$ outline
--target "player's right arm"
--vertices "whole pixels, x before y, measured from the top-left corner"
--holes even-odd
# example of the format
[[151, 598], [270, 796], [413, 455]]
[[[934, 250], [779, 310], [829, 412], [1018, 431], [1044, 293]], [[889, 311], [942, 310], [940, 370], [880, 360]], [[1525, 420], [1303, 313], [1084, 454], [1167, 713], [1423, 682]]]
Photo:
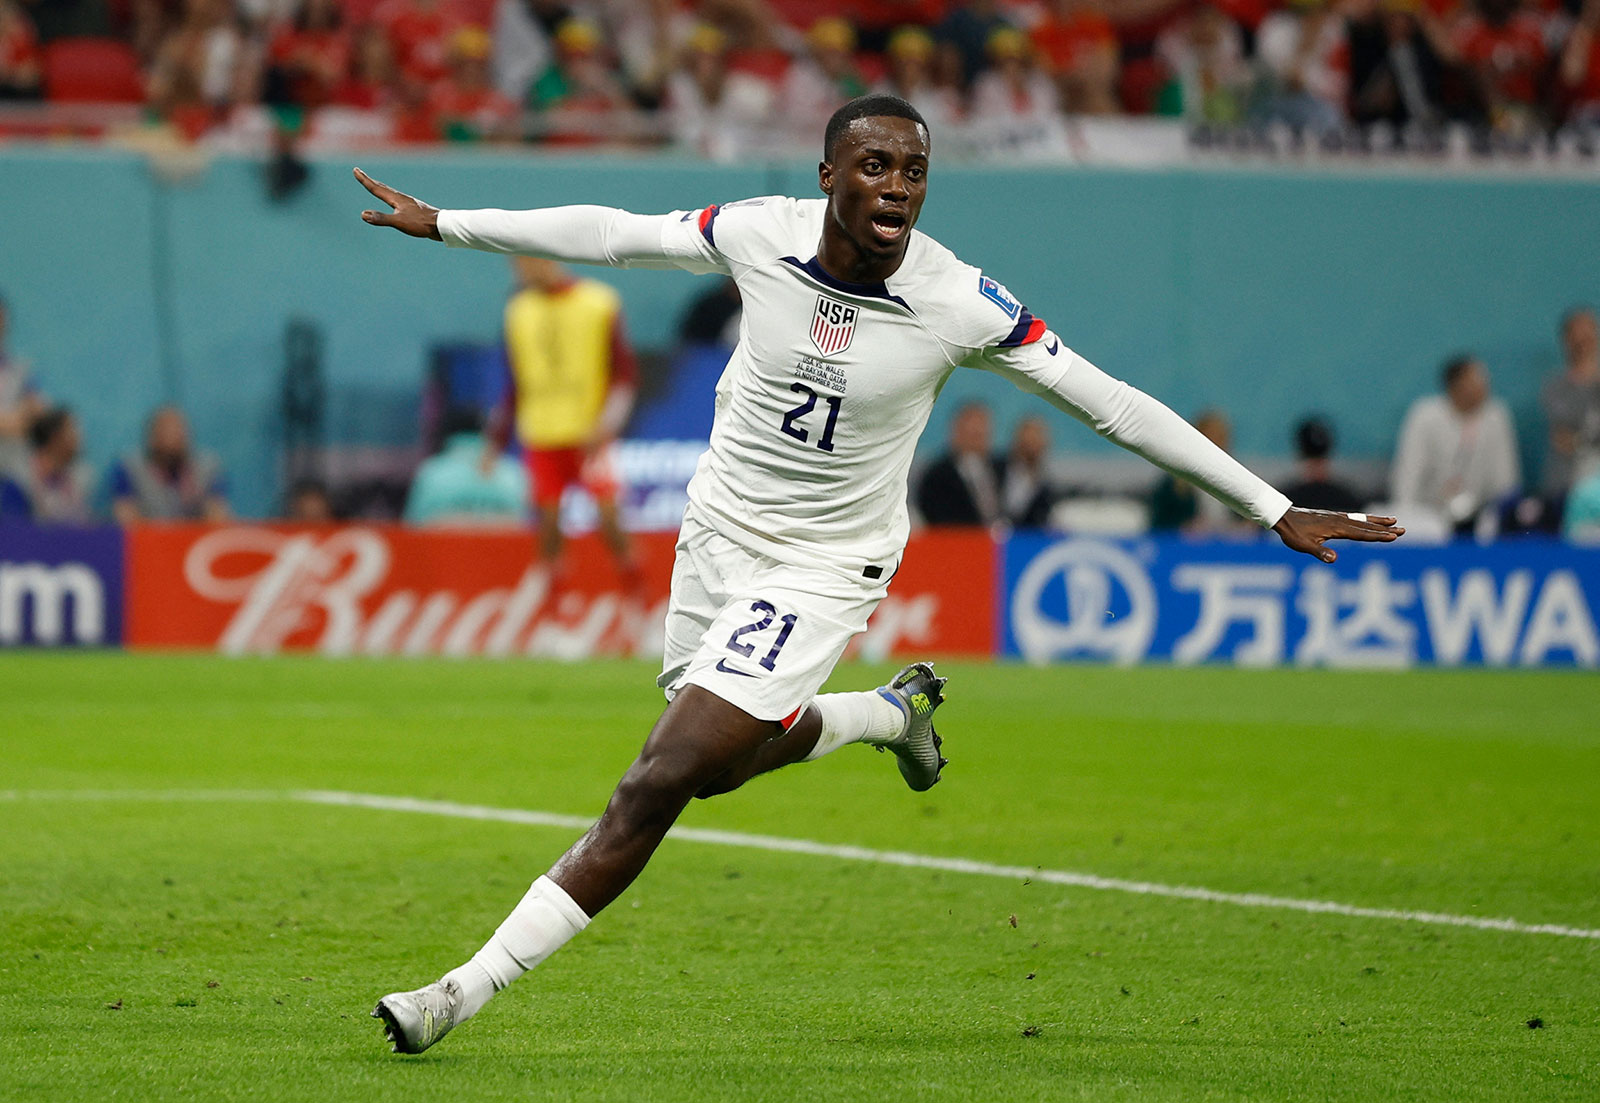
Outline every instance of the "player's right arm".
[[366, 210], [361, 217], [369, 224], [394, 228], [407, 235], [485, 251], [540, 256], [567, 262], [623, 267], [676, 267], [698, 272], [730, 272], [726, 258], [712, 244], [704, 226], [716, 209], [699, 212], [676, 212], [666, 215], [640, 215], [614, 208], [584, 204], [529, 210], [441, 210], [376, 181], [357, 168], [354, 174], [367, 190], [390, 207], [392, 212]]

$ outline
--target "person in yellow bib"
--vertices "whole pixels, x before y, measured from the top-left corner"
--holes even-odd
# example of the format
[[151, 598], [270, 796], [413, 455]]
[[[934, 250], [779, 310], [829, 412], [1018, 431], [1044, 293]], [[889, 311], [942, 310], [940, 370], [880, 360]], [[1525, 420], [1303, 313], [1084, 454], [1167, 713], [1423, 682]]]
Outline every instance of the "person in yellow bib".
[[519, 255], [511, 259], [518, 286], [505, 308], [504, 331], [513, 387], [508, 401], [511, 417], [500, 417], [492, 447], [503, 445], [509, 420], [524, 451], [539, 532], [541, 555], [558, 581], [564, 573], [560, 505], [567, 487], [581, 485], [596, 501], [601, 534], [615, 556], [625, 587], [637, 587], [638, 570], [628, 538], [621, 528], [617, 503], [619, 488], [614, 443], [629, 417], [636, 389], [637, 363], [626, 334], [618, 292], [598, 280], [576, 278], [557, 261]]

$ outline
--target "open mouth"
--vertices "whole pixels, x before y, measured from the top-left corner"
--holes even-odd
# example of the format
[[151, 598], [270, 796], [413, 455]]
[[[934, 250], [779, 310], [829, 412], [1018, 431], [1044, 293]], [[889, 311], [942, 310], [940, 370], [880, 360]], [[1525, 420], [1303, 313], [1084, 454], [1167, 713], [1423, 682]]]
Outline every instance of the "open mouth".
[[870, 221], [880, 237], [889, 240], [896, 240], [905, 233], [908, 227], [908, 223], [905, 215], [899, 212], [887, 211], [875, 214]]

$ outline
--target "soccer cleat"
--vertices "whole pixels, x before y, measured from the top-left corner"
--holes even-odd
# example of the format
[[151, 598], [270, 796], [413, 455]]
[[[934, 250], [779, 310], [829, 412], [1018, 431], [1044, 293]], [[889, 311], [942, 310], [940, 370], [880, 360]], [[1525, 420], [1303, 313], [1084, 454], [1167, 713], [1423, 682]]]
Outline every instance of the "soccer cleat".
[[902, 669], [888, 685], [879, 688], [877, 692], [903, 711], [907, 719], [905, 727], [898, 735], [888, 740], [873, 743], [879, 751], [889, 750], [896, 755], [900, 772], [910, 788], [919, 792], [928, 790], [939, 780], [947, 759], [941, 756], [942, 740], [933, 727], [933, 713], [944, 702], [943, 689], [949, 679], [936, 676], [931, 663], [916, 662]]
[[380, 1019], [383, 1023], [386, 1036], [396, 1053], [418, 1054], [423, 1052], [444, 1037], [456, 1024], [456, 1015], [461, 1006], [462, 992], [454, 982], [440, 981], [410, 992], [396, 993], [383, 997], [371, 1013], [372, 1017]]

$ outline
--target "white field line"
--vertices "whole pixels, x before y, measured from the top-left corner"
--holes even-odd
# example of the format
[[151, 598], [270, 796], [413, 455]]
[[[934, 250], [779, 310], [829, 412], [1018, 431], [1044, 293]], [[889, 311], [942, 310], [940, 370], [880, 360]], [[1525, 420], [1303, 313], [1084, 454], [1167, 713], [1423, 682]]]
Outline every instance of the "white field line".
[[[1210, 902], [1220, 904], [1497, 931], [1600, 940], [1600, 929], [1527, 923], [1512, 919], [1351, 905], [1343, 903], [1104, 877], [1087, 873], [1007, 865], [756, 834], [679, 826], [671, 829], [670, 837], [682, 841], [1017, 880], [1028, 880], [1085, 889]], [[415, 798], [323, 790], [0, 790], [0, 801], [290, 802], [402, 812], [583, 831], [593, 824], [593, 818], [539, 811], [512, 809]]]

